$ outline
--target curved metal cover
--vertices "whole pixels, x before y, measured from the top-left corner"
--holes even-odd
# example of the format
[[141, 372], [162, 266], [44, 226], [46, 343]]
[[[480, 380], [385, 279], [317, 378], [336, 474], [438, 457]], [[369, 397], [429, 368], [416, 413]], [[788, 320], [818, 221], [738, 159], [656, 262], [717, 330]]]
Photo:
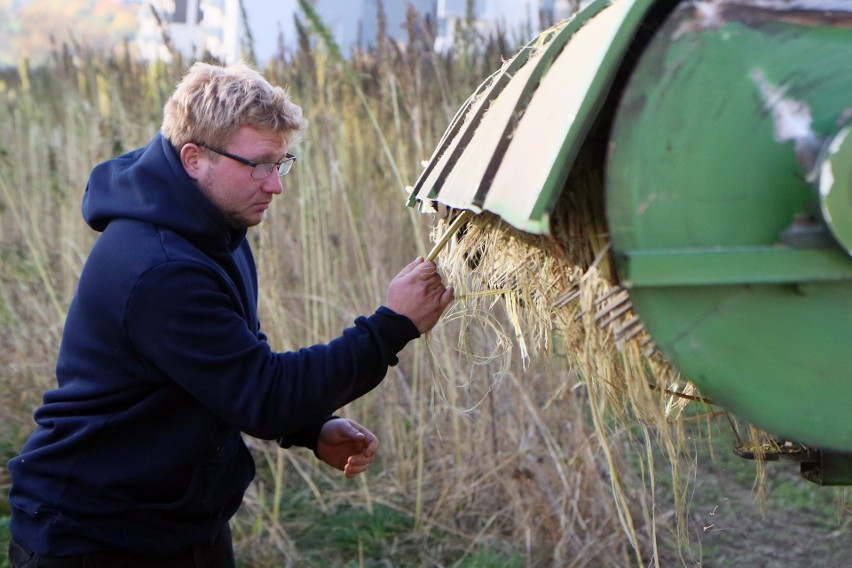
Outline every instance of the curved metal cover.
[[453, 208], [495, 213], [516, 228], [532, 233], [549, 233], [549, 216], [580, 148], [604, 101], [635, 32], [654, 0], [595, 0], [572, 18], [544, 32], [484, 82], [459, 111], [439, 144], [425, 170], [410, 191], [409, 206], [420, 203], [421, 209], [435, 201]]
[[[819, 195], [842, 195], [852, 153], [843, 154], [844, 131], [837, 128], [852, 117], [852, 3], [845, 0], [717, 0], [705, 3], [685, 3], [669, 17], [643, 52], [621, 97], [611, 134], [606, 174], [606, 215], [621, 284], [630, 289], [630, 302], [659, 350], [713, 402], [750, 423], [781, 437], [825, 449], [852, 452], [852, 379], [852, 259], [832, 239], [819, 220]], [[833, 139], [826, 157], [835, 186], [818, 194], [810, 179], [821, 148]]]

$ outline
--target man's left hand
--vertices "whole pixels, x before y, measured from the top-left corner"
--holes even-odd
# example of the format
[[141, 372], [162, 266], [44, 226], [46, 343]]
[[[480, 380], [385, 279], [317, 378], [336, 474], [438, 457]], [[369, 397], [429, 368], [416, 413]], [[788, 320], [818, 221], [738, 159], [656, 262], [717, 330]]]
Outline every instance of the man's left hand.
[[351, 478], [366, 470], [375, 457], [378, 447], [378, 440], [375, 435], [365, 428], [352, 420], [338, 418], [327, 421], [322, 427], [316, 447], [315, 452], [318, 458], [335, 468], [343, 471], [346, 477]]

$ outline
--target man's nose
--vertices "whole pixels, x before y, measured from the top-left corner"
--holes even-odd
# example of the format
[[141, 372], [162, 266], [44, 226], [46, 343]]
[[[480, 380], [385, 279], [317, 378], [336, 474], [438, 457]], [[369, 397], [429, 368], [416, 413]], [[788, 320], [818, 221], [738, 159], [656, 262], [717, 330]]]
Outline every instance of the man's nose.
[[274, 194], [278, 194], [282, 193], [283, 189], [280, 177], [274, 173], [266, 178], [262, 186], [263, 191]]

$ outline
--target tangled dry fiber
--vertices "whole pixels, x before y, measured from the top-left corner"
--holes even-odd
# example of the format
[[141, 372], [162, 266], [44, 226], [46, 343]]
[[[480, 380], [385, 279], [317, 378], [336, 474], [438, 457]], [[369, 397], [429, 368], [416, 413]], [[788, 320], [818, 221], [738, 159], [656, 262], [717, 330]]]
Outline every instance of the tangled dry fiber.
[[[685, 518], [686, 488], [692, 474], [679, 418], [688, 402], [698, 399], [694, 386], [679, 375], [660, 354], [632, 310], [627, 292], [619, 286], [612, 261], [603, 211], [603, 185], [599, 170], [581, 166], [569, 179], [551, 218], [551, 236], [532, 235], [515, 229], [487, 211], [478, 215], [456, 211], [436, 223], [433, 233], [439, 266], [456, 291], [455, 316], [463, 322], [459, 339], [461, 350], [473, 349], [464, 330], [476, 326], [501, 327], [490, 323], [501, 304], [510, 326], [504, 341], [518, 347], [522, 358], [546, 357], [554, 350], [566, 355], [566, 376], [577, 376], [587, 390], [591, 419], [609, 469], [612, 492], [620, 524], [639, 555], [638, 521], [651, 532], [646, 542], [656, 543], [655, 528], [654, 480], [656, 473], [653, 456], [661, 451], [671, 469], [674, 488], [677, 536], [682, 545], [688, 540]], [[634, 519], [636, 507], [631, 507], [614, 448], [609, 441], [615, 430], [632, 429], [643, 443], [637, 455], [646, 491], [640, 519]], [[467, 219], [458, 230], [450, 225], [462, 214]], [[493, 357], [511, 357], [509, 349]]]

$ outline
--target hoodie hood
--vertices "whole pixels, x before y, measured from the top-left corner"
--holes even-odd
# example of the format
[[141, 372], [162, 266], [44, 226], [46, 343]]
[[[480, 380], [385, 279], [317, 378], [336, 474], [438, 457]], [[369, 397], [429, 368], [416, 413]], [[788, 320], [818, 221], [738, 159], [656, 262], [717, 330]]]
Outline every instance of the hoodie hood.
[[94, 230], [102, 232], [111, 221], [117, 219], [131, 219], [150, 223], [178, 233], [203, 250], [213, 251], [225, 248], [234, 251], [246, 235], [246, 229], [232, 229], [226, 222], [224, 217], [201, 192], [193, 179], [187, 175], [175, 150], [162, 133], [158, 133], [148, 145], [100, 164], [93, 169], [83, 199], [82, 213], [85, 221]]

